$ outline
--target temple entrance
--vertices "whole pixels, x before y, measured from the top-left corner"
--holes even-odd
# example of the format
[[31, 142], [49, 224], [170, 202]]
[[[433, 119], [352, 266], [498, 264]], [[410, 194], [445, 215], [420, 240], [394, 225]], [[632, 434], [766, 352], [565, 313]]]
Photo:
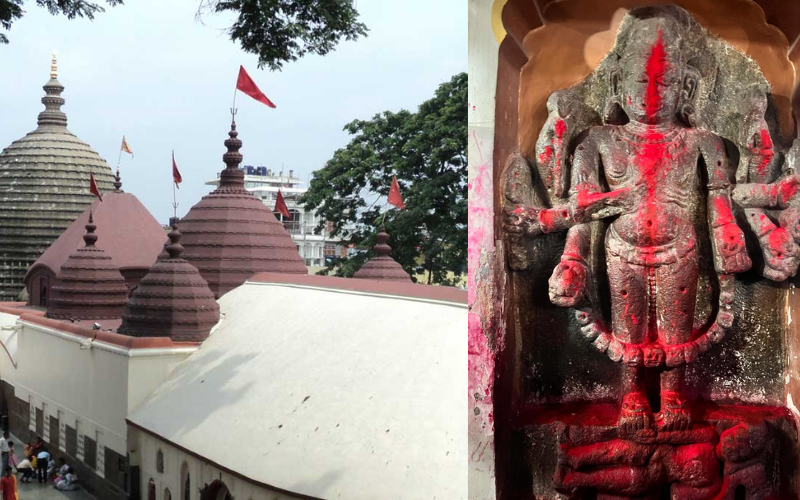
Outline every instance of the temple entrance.
[[201, 493], [201, 500], [232, 500], [232, 496], [229, 491], [227, 486], [221, 480], [216, 480], [205, 487]]

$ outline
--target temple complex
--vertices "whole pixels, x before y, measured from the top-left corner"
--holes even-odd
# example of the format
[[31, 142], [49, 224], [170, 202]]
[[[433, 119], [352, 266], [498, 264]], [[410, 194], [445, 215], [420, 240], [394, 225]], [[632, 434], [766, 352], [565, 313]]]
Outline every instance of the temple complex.
[[67, 116], [61, 109], [65, 102], [61, 95], [65, 88], [57, 79], [56, 59], [54, 55], [49, 81], [44, 86], [45, 96], [41, 99], [46, 109], [39, 114], [37, 128], [22, 138], [13, 142], [0, 153], [0, 300], [9, 301], [17, 300], [24, 288], [23, 280], [29, 267], [92, 202], [93, 197], [87, 190], [90, 174], [94, 175], [100, 190], [110, 191], [114, 180], [112, 170], [97, 152], [67, 129]]
[[[264, 203], [244, 188], [241, 145], [235, 123], [231, 124], [219, 185], [166, 231], [95, 153], [68, 132], [54, 68], [38, 130], [11, 145], [0, 158], [5, 201], [0, 217], [21, 217], [19, 238], [2, 238], [1, 246], [14, 242], [30, 254], [14, 276], [27, 287], [27, 301], [15, 301], [19, 288], [0, 298], [0, 408], [12, 435], [27, 441], [40, 436], [54, 459], [62, 458], [77, 471], [80, 486], [102, 500], [273, 500], [319, 498], [466, 498], [466, 435], [452, 428], [462, 412], [464, 332], [467, 296], [464, 290], [415, 284], [390, 255], [389, 235], [381, 229], [372, 258], [353, 279], [309, 275], [292, 237]], [[102, 196], [95, 198], [89, 192], [89, 173], [94, 173]], [[0, 232], [16, 227], [0, 221]]]
[[470, 497], [475, 499], [724, 500], [800, 499], [799, 469], [797, 300], [793, 290], [800, 261], [800, 142], [798, 138], [800, 39], [800, 4], [765, 0], [651, 2], [574, 0], [477, 1], [470, 4], [469, 383]]

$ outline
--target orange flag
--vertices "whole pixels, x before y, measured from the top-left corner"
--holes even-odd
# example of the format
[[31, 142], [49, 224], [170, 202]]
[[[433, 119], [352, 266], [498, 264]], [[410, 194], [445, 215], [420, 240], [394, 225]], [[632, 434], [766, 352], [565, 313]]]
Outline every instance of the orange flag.
[[134, 154], [132, 150], [128, 144], [124, 135], [123, 136], [121, 146], [121, 152], [125, 152], [131, 154], [132, 158]]
[[90, 173], [90, 193], [97, 197], [102, 203], [102, 196], [97, 186], [93, 173]]
[[279, 189], [276, 202], [275, 209], [278, 213], [282, 214], [285, 218], [290, 219], [290, 214], [280, 189]]
[[175, 161], [174, 154], [174, 150], [172, 153], [172, 168], [173, 180], [174, 182], [176, 187], [179, 188], [179, 185], [182, 181], [182, 177], [179, 171]]
[[389, 192], [387, 201], [391, 204], [400, 209], [404, 209], [405, 207], [400, 191], [400, 188], [396, 176], [393, 176], [391, 187]]

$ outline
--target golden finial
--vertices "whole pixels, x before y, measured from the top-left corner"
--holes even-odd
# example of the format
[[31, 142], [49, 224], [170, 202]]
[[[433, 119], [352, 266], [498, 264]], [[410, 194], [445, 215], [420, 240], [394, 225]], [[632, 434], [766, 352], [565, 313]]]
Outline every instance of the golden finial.
[[57, 77], [57, 68], [56, 51], [52, 51], [52, 55], [51, 74], [50, 72], [51, 79], [56, 79]]

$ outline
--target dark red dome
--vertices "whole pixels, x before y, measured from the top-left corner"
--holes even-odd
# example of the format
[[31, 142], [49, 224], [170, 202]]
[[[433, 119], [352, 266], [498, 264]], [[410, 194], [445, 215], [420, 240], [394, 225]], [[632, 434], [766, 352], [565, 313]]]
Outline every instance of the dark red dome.
[[353, 278], [401, 282], [412, 282], [410, 276], [405, 271], [400, 264], [390, 257], [391, 248], [388, 244], [389, 236], [382, 228], [376, 237], [377, 242], [373, 249], [376, 255], [368, 261], [354, 274]]
[[225, 143], [228, 150], [222, 157], [227, 167], [220, 173], [220, 186], [190, 209], [180, 224], [185, 249], [184, 258], [198, 269], [217, 298], [239, 286], [256, 273], [267, 272], [307, 274], [307, 270], [290, 235], [264, 204], [244, 188], [244, 173], [237, 168], [243, 158], [239, 150], [242, 145], [234, 124]]
[[74, 251], [60, 269], [51, 290], [51, 294], [46, 313], [47, 317], [59, 319], [111, 319], [120, 317], [127, 303], [127, 288], [123, 277], [118, 268], [104, 250], [94, 245], [98, 238], [94, 232], [96, 228], [91, 214], [85, 227], [87, 232], [84, 236], [85, 246]]
[[174, 341], [202, 341], [207, 338], [211, 330], [219, 320], [219, 307], [208, 285], [196, 268], [181, 257], [183, 248], [180, 242], [181, 234], [176, 228], [169, 233], [170, 243], [166, 248], [168, 254], [167, 258], [160, 258], [142, 279], [132, 294], [127, 307], [122, 315], [122, 323], [117, 333], [140, 337], [169, 337]]

